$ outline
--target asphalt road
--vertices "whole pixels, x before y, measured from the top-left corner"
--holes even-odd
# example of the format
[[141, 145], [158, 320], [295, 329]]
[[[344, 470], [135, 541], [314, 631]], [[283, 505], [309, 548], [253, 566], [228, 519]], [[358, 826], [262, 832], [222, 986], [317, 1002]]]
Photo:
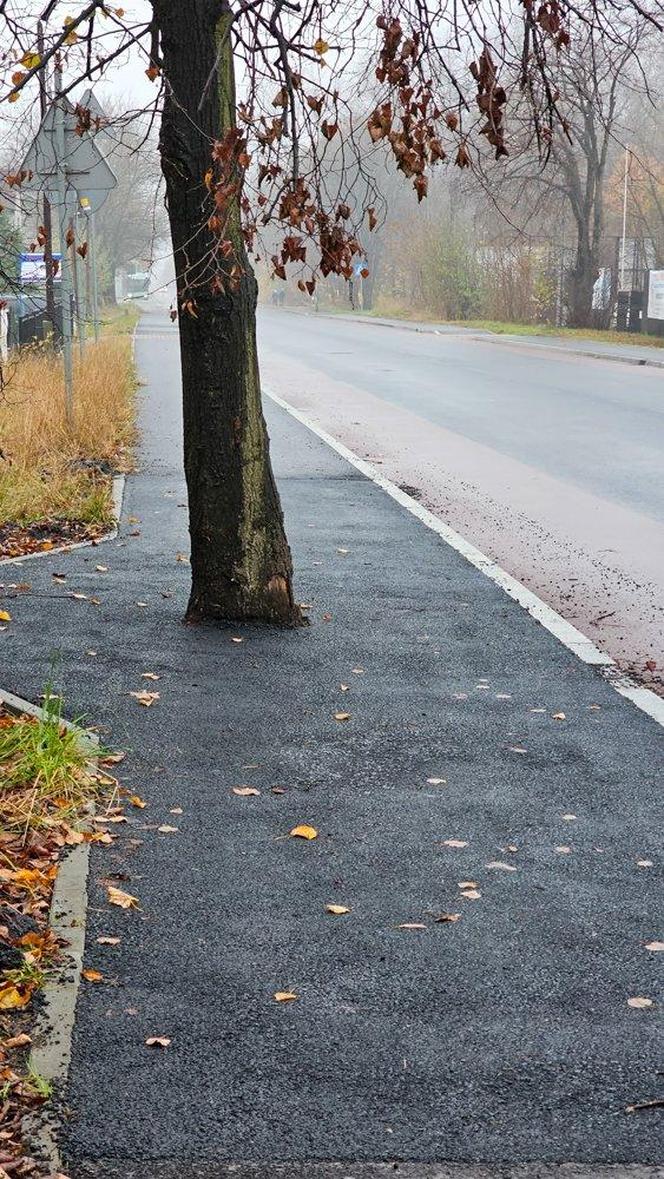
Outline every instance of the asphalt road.
[[[664, 371], [573, 355], [559, 345], [545, 347], [451, 330], [436, 334], [264, 308], [260, 314], [260, 345], [264, 383], [365, 458], [376, 460], [384, 474], [408, 488], [431, 509], [551, 604], [643, 681], [661, 686], [664, 645]], [[652, 673], [644, 664], [654, 661], [659, 669]]]
[[[390, 1174], [412, 1179], [654, 1178], [661, 1155], [662, 1108], [628, 1114], [625, 1106], [662, 1095], [657, 1033], [661, 955], [645, 947], [661, 937], [661, 730], [432, 532], [280, 410], [268, 406], [274, 458], [296, 565], [298, 595], [311, 605], [312, 626], [296, 632], [182, 625], [188, 585], [186, 514], [179, 443], [180, 401], [176, 335], [161, 316], [147, 315], [137, 335], [143, 444], [139, 472], [128, 481], [119, 538], [99, 548], [46, 556], [29, 564], [30, 590], [0, 594], [11, 604], [12, 623], [2, 635], [0, 679], [5, 688], [36, 700], [57, 656], [57, 680], [70, 714], [97, 724], [107, 744], [128, 752], [119, 769], [123, 783], [148, 803], [119, 828], [112, 848], [92, 847], [85, 965], [102, 971], [103, 983], [83, 983], [79, 998], [63, 1135], [66, 1174], [75, 1179], [385, 1179]], [[158, 674], [159, 701], [143, 709], [129, 693], [145, 686], [144, 671]], [[138, 898], [140, 909], [125, 912], [107, 903], [109, 880]], [[287, 835], [297, 823], [311, 823], [320, 834], [310, 843]], [[145, 1047], [153, 1034], [172, 1039], [164, 1050]], [[232, 786], [253, 784], [259, 796], [237, 797]], [[273, 993], [293, 989], [298, 1000], [278, 1004]], [[346, 905], [350, 913], [330, 917], [327, 903]], [[460, 913], [459, 921], [436, 923], [440, 913]], [[652, 1006], [630, 1007], [629, 998], [652, 999]]]

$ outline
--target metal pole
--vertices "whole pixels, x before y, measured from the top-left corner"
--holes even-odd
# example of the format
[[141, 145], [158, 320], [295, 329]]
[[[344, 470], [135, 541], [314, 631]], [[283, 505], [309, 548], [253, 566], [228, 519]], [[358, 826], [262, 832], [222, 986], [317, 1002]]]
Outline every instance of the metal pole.
[[56, 179], [60, 233], [61, 271], [61, 298], [65, 399], [65, 419], [68, 427], [73, 427], [73, 374], [71, 305], [72, 283], [66, 239], [67, 233], [67, 213], [65, 159], [66, 152], [65, 129], [65, 114], [61, 99], [57, 97], [61, 88], [61, 66], [56, 67], [56, 92], [54, 126], [54, 136]]
[[623, 204], [622, 233], [622, 245], [620, 271], [620, 289], [625, 290], [626, 239], [627, 208], [628, 180], [630, 149], [626, 147], [625, 150], [624, 173]]
[[78, 340], [79, 358], [83, 360], [85, 345], [85, 331], [81, 308], [82, 307], [79, 256], [76, 250], [77, 237], [76, 233], [77, 225], [76, 211], [71, 201], [70, 204], [71, 210], [67, 225], [71, 228], [74, 239], [71, 246], [72, 270], [75, 307], [75, 316]]
[[[45, 240], [44, 246], [46, 312], [51, 325], [52, 340], [57, 340], [59, 336], [56, 314], [53, 256], [52, 223], [51, 206], [48, 196], [44, 193], [43, 200], [43, 223]], [[41, 69], [39, 73], [40, 113], [42, 122], [46, 114], [48, 105], [48, 84], [45, 69]], [[44, 49], [43, 24], [39, 20], [37, 28], [37, 44], [39, 57], [43, 59]]]
[[98, 299], [98, 283], [94, 216], [94, 212], [88, 212], [88, 253], [90, 260], [90, 267], [92, 279], [92, 313], [95, 343], [99, 342], [99, 322]]

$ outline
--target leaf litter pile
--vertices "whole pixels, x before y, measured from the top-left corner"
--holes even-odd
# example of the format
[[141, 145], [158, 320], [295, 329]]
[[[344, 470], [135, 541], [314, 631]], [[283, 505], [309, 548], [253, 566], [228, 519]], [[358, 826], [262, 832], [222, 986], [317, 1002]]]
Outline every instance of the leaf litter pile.
[[84, 843], [112, 843], [112, 836], [90, 824], [91, 807], [117, 792], [116, 780], [90, 762], [90, 748], [84, 745], [79, 733], [63, 725], [60, 699], [48, 689], [41, 717], [19, 716], [0, 710], [0, 1176], [35, 1177], [43, 1173], [38, 1162], [24, 1151], [21, 1129], [23, 1117], [50, 1098], [50, 1084], [30, 1066], [31, 1029], [41, 988], [66, 965], [65, 946], [49, 927], [49, 908], [59, 860], [68, 848]]

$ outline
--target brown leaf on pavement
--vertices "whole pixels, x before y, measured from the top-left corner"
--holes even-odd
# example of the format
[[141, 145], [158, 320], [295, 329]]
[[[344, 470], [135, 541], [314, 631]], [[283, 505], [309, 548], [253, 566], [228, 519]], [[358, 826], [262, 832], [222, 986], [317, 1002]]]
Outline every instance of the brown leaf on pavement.
[[448, 839], [441, 841], [443, 845], [452, 848], [463, 848], [468, 846], [468, 841], [461, 840], [457, 839]]
[[456, 923], [462, 918], [462, 914], [458, 913], [442, 913], [434, 918], [434, 923]]
[[164, 1036], [151, 1036], [145, 1039], [145, 1044], [150, 1047], [157, 1046], [164, 1048], [167, 1048], [172, 1042], [171, 1038]]
[[481, 896], [481, 892], [476, 889], [468, 889], [466, 890], [462, 890], [461, 894], [464, 898], [472, 900], [479, 899]]
[[157, 829], [159, 833], [174, 833], [178, 831], [178, 828], [167, 824], [161, 824]]
[[501, 870], [511, 872], [516, 872], [517, 868], [511, 864], [499, 861], [491, 861], [484, 866], [488, 869]]
[[232, 787], [232, 793], [238, 796], [243, 797], [256, 796], [260, 795], [260, 790], [254, 787], [248, 786], [240, 786], [236, 787]]
[[90, 982], [97, 983], [103, 981], [103, 975], [100, 971], [90, 968], [82, 969], [82, 977]]
[[154, 702], [160, 698], [160, 694], [157, 692], [151, 692], [144, 690], [139, 691], [132, 691], [129, 694], [136, 699], [138, 703], [146, 707], [150, 707]]
[[627, 998], [627, 1003], [631, 1008], [638, 1009], [645, 1009], [653, 1006], [653, 1000], [648, 997], [636, 996]]
[[324, 906], [327, 913], [334, 915], [343, 915], [348, 913], [352, 910], [347, 906], [329, 903]]
[[130, 795], [128, 798], [129, 803], [133, 806], [138, 809], [145, 809], [148, 805], [140, 796], [136, 795]]
[[153, 681], [157, 681], [161, 678], [159, 674], [152, 672], [149, 671], [142, 673], [142, 678], [144, 678]]
[[411, 930], [421, 930], [426, 929], [426, 925], [423, 923], [402, 923], [397, 926], [398, 929]]
[[351, 718], [351, 713], [341, 711], [334, 714], [334, 719], [339, 722], [348, 722]]
[[110, 903], [124, 909], [138, 908], [138, 899], [130, 894], [111, 885], [107, 885], [107, 891], [108, 899]]
[[291, 991], [277, 991], [273, 996], [276, 1002], [288, 1002], [297, 1000], [298, 998], [297, 994]]
[[656, 940], [645, 944], [646, 950], [653, 952], [664, 952], [664, 941], [660, 941]]
[[96, 938], [97, 943], [101, 945], [105, 945], [114, 946], [120, 944], [121, 939], [119, 937], [115, 937], [104, 935], [102, 935]]

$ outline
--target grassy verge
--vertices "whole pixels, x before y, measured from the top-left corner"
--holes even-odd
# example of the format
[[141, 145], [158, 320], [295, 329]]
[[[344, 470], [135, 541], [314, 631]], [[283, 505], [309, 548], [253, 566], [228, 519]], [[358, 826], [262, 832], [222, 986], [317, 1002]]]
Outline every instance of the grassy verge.
[[[49, 926], [49, 909], [60, 856], [68, 847], [85, 842], [111, 844], [114, 836], [91, 822], [90, 806], [119, 797], [118, 785], [114, 777], [89, 762], [89, 753], [78, 732], [63, 724], [60, 699], [47, 689], [42, 717], [18, 716], [0, 710], [0, 1105], [4, 1132], [0, 1144], [0, 1173], [35, 1177], [47, 1173], [26, 1154], [22, 1130], [23, 1118], [51, 1097], [51, 1086], [30, 1064], [31, 1036], [36, 999], [48, 979], [60, 972], [70, 974], [70, 965], [62, 960], [62, 947]], [[121, 808], [115, 805], [106, 815], [118, 814]]]
[[132, 334], [140, 318], [140, 307], [134, 302], [131, 301], [114, 305], [110, 304], [102, 308], [100, 315], [101, 334]]
[[[74, 526], [72, 539], [80, 539], [81, 531], [94, 535], [107, 528], [111, 517], [111, 476], [114, 471], [128, 469], [134, 434], [134, 395], [135, 383], [130, 336], [110, 333], [96, 344], [88, 343], [83, 358], [75, 357], [74, 388], [74, 425], [68, 429], [64, 413], [64, 384], [61, 357], [40, 346], [14, 353], [5, 369], [0, 408], [0, 555], [17, 555], [23, 530], [27, 539], [23, 550], [49, 546], [49, 532], [66, 540], [67, 525]], [[38, 542], [29, 543], [37, 534]]]

